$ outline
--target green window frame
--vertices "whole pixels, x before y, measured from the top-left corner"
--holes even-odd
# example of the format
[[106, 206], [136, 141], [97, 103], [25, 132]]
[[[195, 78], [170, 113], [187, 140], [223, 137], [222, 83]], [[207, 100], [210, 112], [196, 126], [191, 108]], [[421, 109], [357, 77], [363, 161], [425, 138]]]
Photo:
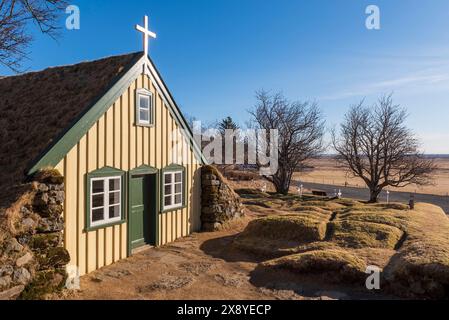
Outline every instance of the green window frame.
[[[177, 164], [171, 164], [161, 170], [161, 179], [160, 177], [161, 185], [160, 192], [161, 196], [160, 205], [162, 213], [176, 210], [185, 208], [187, 203], [186, 194], [187, 196], [186, 187], [186, 174], [185, 167]], [[181, 176], [181, 181], [176, 177]], [[176, 201], [181, 197], [180, 201]], [[166, 202], [169, 201], [169, 204]]]
[[[115, 225], [126, 223], [126, 212], [127, 208], [126, 199], [126, 172], [115, 168], [105, 167], [86, 174], [86, 224], [85, 231], [91, 231], [106, 228]], [[96, 221], [93, 220], [95, 214], [104, 216], [103, 218]], [[111, 218], [111, 213], [114, 215]]]
[[155, 116], [155, 112], [154, 101], [152, 92], [146, 89], [142, 88], [136, 90], [135, 109], [135, 122], [137, 126], [150, 127], [154, 127]]

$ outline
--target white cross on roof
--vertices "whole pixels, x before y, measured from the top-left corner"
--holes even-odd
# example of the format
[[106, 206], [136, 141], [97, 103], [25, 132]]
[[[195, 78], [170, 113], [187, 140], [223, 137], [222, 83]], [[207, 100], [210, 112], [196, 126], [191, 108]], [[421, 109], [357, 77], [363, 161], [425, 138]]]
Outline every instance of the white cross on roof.
[[143, 44], [144, 48], [145, 56], [148, 56], [149, 48], [149, 38], [156, 38], [156, 34], [155, 33], [150, 31], [149, 28], [148, 16], [145, 15], [144, 20], [144, 27], [140, 26], [141, 25], [136, 25], [136, 30], [143, 33]]

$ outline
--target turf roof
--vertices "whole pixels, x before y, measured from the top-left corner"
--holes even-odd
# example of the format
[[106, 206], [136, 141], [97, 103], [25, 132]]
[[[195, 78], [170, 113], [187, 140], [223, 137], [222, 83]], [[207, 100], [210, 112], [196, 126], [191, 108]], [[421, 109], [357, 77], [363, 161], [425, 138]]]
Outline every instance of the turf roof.
[[25, 178], [26, 169], [80, 117], [117, 81], [142, 57], [143, 53], [139, 52], [130, 54], [106, 58], [90, 62], [85, 62], [74, 65], [50, 68], [37, 72], [31, 72], [22, 75], [0, 78], [0, 206], [4, 205], [9, 189], [20, 184]]

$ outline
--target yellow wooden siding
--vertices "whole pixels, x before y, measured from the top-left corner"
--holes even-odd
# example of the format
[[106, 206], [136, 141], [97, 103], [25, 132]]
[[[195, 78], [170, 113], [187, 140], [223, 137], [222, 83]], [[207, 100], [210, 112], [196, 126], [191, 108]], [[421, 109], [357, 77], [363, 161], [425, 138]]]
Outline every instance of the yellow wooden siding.
[[[84, 231], [86, 221], [86, 174], [106, 166], [110, 166], [127, 172], [143, 164], [161, 169], [166, 166], [175, 163], [185, 166], [187, 191], [186, 196], [187, 208], [159, 214], [159, 244], [163, 245], [200, 229], [200, 190], [192, 178], [198, 175], [199, 165], [191, 148], [186, 141], [179, 142], [180, 146], [172, 141], [171, 130], [175, 131], [174, 135], [179, 139], [182, 137], [178, 125], [172, 117], [165, 101], [147, 76], [139, 76], [123, 94], [93, 126], [79, 142], [56, 167], [65, 176], [66, 194], [64, 216], [66, 223], [64, 243], [71, 256], [70, 265], [78, 266], [81, 275], [88, 273], [127, 257], [127, 223], [89, 232]], [[140, 88], [145, 88], [153, 92], [155, 105], [155, 127], [147, 128], [135, 126], [135, 91]], [[185, 160], [181, 155], [183, 149], [187, 150]]]

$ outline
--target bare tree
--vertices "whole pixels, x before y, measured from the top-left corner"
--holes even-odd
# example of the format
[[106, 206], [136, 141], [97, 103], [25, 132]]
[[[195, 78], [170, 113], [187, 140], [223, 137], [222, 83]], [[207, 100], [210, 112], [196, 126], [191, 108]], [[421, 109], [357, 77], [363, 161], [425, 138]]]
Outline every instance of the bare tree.
[[320, 111], [316, 103], [304, 102], [290, 102], [284, 97], [282, 93], [270, 94], [265, 91], [260, 91], [256, 93], [257, 104], [254, 109], [249, 111], [252, 118], [252, 123], [255, 128], [268, 130], [277, 129], [279, 133], [278, 150], [278, 169], [276, 173], [270, 176], [264, 176], [265, 179], [273, 184], [277, 193], [287, 194], [290, 186], [294, 171], [301, 171], [305, 162], [310, 159], [316, 156], [323, 151], [324, 122]]
[[405, 125], [407, 114], [406, 110], [397, 105], [393, 104], [392, 95], [381, 97], [376, 105], [370, 108], [364, 106], [364, 101], [352, 107], [346, 115], [338, 137], [334, 131], [332, 132], [333, 144], [339, 159], [354, 175], [363, 179], [370, 191], [370, 202], [377, 202], [379, 195], [383, 189], [389, 186], [394, 187], [404, 187], [411, 184], [424, 185], [431, 183], [431, 175], [435, 168], [433, 161], [425, 157], [419, 150], [419, 143], [412, 132]]
[[31, 35], [26, 30], [27, 24], [32, 22], [37, 25], [41, 32], [54, 37], [59, 29], [56, 24], [58, 16], [66, 4], [66, 0], [0, 0], [0, 64], [9, 68], [15, 72], [19, 72], [20, 66], [23, 59], [27, 57], [27, 49], [33, 39]]

